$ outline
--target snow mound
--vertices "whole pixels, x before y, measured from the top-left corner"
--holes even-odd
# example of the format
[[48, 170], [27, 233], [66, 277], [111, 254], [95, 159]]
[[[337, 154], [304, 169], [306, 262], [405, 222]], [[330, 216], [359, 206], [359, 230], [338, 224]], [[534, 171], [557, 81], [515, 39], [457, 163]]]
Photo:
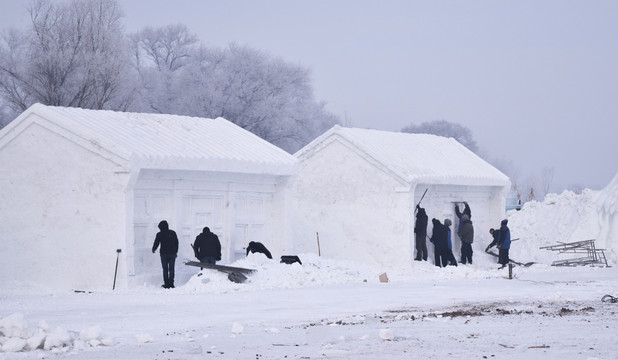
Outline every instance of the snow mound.
[[[352, 284], [381, 283], [379, 277], [385, 270], [349, 261], [324, 258], [313, 254], [299, 254], [302, 263], [285, 264], [256, 253], [250, 254], [244, 259], [235, 262], [228, 266], [256, 269], [254, 273], [247, 275], [247, 280], [243, 283], [236, 283], [228, 280], [228, 274], [214, 270], [194, 268], [196, 272], [185, 284], [179, 284], [172, 291], [161, 289], [157, 287], [143, 288], [134, 291], [153, 291], [160, 294], [227, 293], [232, 292], [247, 292], [267, 290], [290, 289], [345, 284]], [[389, 282], [382, 284], [401, 283], [421, 279], [430, 281], [456, 278], [484, 280], [504, 276], [507, 270], [497, 272], [497, 259], [478, 251], [476, 256], [474, 265], [461, 265], [457, 267], [436, 268], [432, 261], [415, 262], [412, 269], [388, 273]], [[526, 272], [546, 269], [540, 263], [533, 267], [517, 270]]]
[[618, 215], [615, 210], [618, 197], [618, 175], [603, 191], [597, 191], [586, 189], [580, 194], [565, 190], [562, 194], [548, 194], [543, 202], [533, 201], [527, 202], [520, 211], [511, 211], [507, 214], [512, 238], [517, 240], [511, 248], [510, 254], [512, 258], [545, 263], [549, 264], [558, 259], [558, 253], [548, 250], [538, 249], [542, 247], [556, 245], [561, 242], [565, 243], [595, 239], [596, 248], [606, 249], [605, 254], [609, 263], [616, 263], [618, 227]]
[[609, 249], [613, 249], [615, 253], [618, 252], [618, 172], [611, 182], [599, 194], [597, 201], [597, 208], [599, 215], [598, 223], [601, 228], [598, 238], [603, 241], [605, 246]]
[[231, 331], [234, 334], [242, 334], [244, 330], [244, 328], [240, 323], [234, 322], [232, 326]]
[[16, 313], [8, 316], [0, 320], [0, 352], [13, 352], [30, 351], [40, 349], [54, 353], [62, 353], [71, 350], [81, 350], [90, 347], [94, 347], [104, 345], [112, 345], [113, 341], [109, 339], [105, 339], [101, 337], [101, 330], [99, 326], [95, 326], [85, 329], [80, 332], [68, 331], [60, 327], [52, 331], [45, 322], [41, 322], [36, 329], [31, 329], [22, 314]]
[[389, 341], [393, 341], [394, 339], [394, 335], [391, 329], [380, 329], [379, 334], [380, 339]]
[[357, 282], [377, 282], [380, 270], [368, 266], [347, 261], [328, 259], [312, 254], [298, 254], [302, 264], [297, 263], [289, 264], [281, 263], [274, 259], [269, 259], [259, 253], [250, 253], [246, 258], [236, 261], [228, 266], [252, 269], [258, 270], [248, 276], [247, 282], [241, 283], [235, 283], [230, 281], [225, 273], [210, 269], [204, 269], [193, 275], [185, 285], [175, 288], [177, 292], [196, 293], [204, 292], [223, 293], [233, 291], [238, 291], [280, 289], [287, 289], [321, 285], [339, 284]]

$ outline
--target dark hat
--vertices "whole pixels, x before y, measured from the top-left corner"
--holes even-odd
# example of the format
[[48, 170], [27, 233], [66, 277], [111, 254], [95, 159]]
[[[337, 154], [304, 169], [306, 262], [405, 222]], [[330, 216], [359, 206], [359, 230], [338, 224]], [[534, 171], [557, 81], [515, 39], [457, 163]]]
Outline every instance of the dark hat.
[[501, 223], [501, 225], [507, 225], [508, 221], [508, 219], [503, 219]]

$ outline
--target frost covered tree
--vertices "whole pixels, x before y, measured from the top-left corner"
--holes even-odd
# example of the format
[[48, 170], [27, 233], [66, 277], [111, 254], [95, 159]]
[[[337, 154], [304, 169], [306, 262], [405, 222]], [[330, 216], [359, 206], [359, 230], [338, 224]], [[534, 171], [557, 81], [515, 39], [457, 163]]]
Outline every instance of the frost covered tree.
[[147, 27], [131, 37], [134, 43], [138, 65], [142, 65], [143, 61], [150, 62], [159, 71], [174, 71], [178, 70], [191, 61], [192, 56], [199, 41], [196, 35], [189, 32], [185, 25], [181, 24], [177, 24], [159, 28]]
[[7, 106], [17, 113], [26, 109], [36, 101], [47, 105], [102, 109], [122, 106], [128, 100], [121, 97], [129, 92], [122, 92], [122, 79], [126, 69], [127, 53], [122, 29], [120, 8], [115, 0], [75, 0], [68, 2], [57, 2], [46, 0], [36, 0], [31, 2], [29, 7], [30, 23], [26, 29], [11, 29], [4, 32], [0, 44], [0, 91]]
[[432, 134], [447, 137], [452, 137], [473, 152], [478, 152], [478, 147], [470, 129], [462, 125], [449, 122], [445, 120], [435, 120], [437, 121], [425, 122], [418, 125], [412, 124], [405, 127], [400, 132], [413, 133], [421, 133]]
[[14, 112], [9, 108], [3, 100], [4, 99], [0, 98], [0, 129], [7, 125], [14, 117], [12, 116]]
[[34, 103], [39, 102], [47, 105], [142, 112], [150, 112], [207, 117], [223, 117], [290, 152], [294, 152], [339, 121], [336, 117], [325, 110], [325, 105], [314, 100], [309, 70], [251, 48], [232, 45], [224, 49], [208, 48], [182, 24], [156, 28], [148, 28], [126, 37], [121, 24], [121, 13], [117, 0], [73, 0], [69, 1], [35, 0], [29, 5], [30, 25], [24, 29], [10, 29], [4, 32], [0, 41], [0, 125], [4, 125]]
[[325, 110], [325, 105], [314, 100], [309, 71], [302, 67], [291, 64], [260, 51], [244, 46], [231, 45], [225, 49], [206, 48], [182, 24], [159, 29], [148, 28], [131, 36], [135, 67], [138, 71], [141, 86], [140, 97], [135, 104], [136, 110], [179, 114], [211, 118], [222, 117], [290, 152], [297, 150], [337, 122], [337, 118]]
[[190, 33], [184, 25], [178, 24], [159, 28], [147, 27], [129, 37], [134, 67], [138, 81], [138, 97], [135, 108], [141, 111], [164, 113], [181, 113], [182, 109], [178, 104], [179, 100], [184, 94], [184, 86], [180, 81], [181, 71], [183, 67], [196, 59], [195, 54], [198, 50], [199, 41], [196, 35]]
[[330, 127], [337, 123], [336, 117], [328, 113], [324, 108], [324, 104], [318, 103], [314, 100], [309, 71], [304, 68], [284, 61], [252, 48], [232, 45], [222, 50], [213, 50], [203, 49], [199, 58], [182, 82], [193, 89], [185, 99], [192, 114], [207, 117], [223, 117], [270, 142], [289, 151], [295, 151]]

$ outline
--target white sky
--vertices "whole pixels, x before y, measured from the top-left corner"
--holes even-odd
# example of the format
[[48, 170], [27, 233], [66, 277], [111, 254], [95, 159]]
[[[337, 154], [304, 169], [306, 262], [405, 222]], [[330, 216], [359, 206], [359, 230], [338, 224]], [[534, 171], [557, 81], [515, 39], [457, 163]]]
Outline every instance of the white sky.
[[[511, 160], [524, 183], [530, 174], [540, 177], [541, 168], [548, 166], [555, 169], [554, 191], [560, 191], [563, 187], [577, 185], [599, 189], [608, 184], [618, 170], [618, 65], [618, 1], [604, 1], [389, 1], [341, 0], [285, 1], [120, 0], [124, 11], [127, 30], [133, 32], [147, 25], [156, 26], [183, 23], [209, 46], [225, 46], [232, 42], [260, 49], [311, 69], [317, 98], [326, 101], [328, 109], [346, 121], [346, 125], [397, 131], [408, 124], [443, 119], [469, 127], [482, 150], [504, 160]], [[0, 24], [4, 27], [26, 21], [22, 9], [27, 0], [0, 0]]]

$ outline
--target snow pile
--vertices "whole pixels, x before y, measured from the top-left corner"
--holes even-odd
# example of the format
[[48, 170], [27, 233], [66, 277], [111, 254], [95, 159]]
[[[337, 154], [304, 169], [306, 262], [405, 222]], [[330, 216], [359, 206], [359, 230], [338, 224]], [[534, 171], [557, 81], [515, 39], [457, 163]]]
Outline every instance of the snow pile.
[[263, 290], [301, 288], [299, 287], [360, 282], [378, 282], [379, 269], [347, 261], [328, 259], [312, 254], [298, 254], [302, 264], [297, 263], [289, 264], [281, 263], [274, 259], [269, 259], [259, 253], [251, 253], [245, 258], [235, 262], [229, 266], [253, 269], [257, 271], [249, 275], [247, 281], [243, 283], [233, 283], [228, 278], [228, 274], [210, 269], [205, 269], [201, 271], [196, 267], [197, 273], [191, 277], [185, 285], [177, 287], [176, 291], [191, 293], [198, 292], [206, 292], [223, 293], [231, 291]]
[[513, 259], [523, 258], [527, 261], [533, 261], [549, 263], [557, 259], [557, 253], [552, 251], [539, 249], [540, 247], [556, 245], [560, 242], [566, 243], [594, 239], [596, 247], [606, 249], [605, 254], [609, 263], [616, 263], [618, 248], [618, 214], [616, 210], [618, 195], [618, 174], [611, 183], [602, 191], [594, 191], [586, 188], [580, 195], [570, 191], [565, 191], [561, 194], [548, 194], [542, 202], [533, 201], [525, 203], [521, 211], [510, 211], [508, 215], [512, 238], [520, 238], [511, 246], [511, 255]]
[[87, 328], [80, 332], [68, 331], [60, 327], [53, 330], [42, 320], [36, 329], [30, 329], [22, 314], [18, 313], [14, 313], [0, 320], [0, 352], [12, 352], [29, 351], [41, 349], [55, 353], [63, 353], [73, 350], [82, 350], [89, 347], [106, 346], [113, 345], [113, 340], [108, 338], [102, 338], [101, 334], [101, 330], [99, 326], [94, 326]]
[[[548, 194], [543, 202], [534, 201], [526, 202], [520, 211], [509, 211], [508, 216], [512, 239], [520, 238], [511, 245], [511, 256], [516, 259], [521, 258], [520, 254], [529, 261], [536, 261], [551, 263], [555, 258], [555, 254], [551, 251], [538, 249], [541, 247], [555, 245], [559, 242], [569, 242], [592, 239], [596, 239], [596, 229], [588, 229], [588, 231], [578, 230], [583, 220], [595, 215], [596, 209], [595, 199], [598, 192], [587, 189], [580, 194], [568, 191], [559, 194]], [[573, 239], [573, 235], [577, 230], [582, 238]]]
[[[130, 291], [181, 294], [208, 293], [222, 294], [233, 292], [247, 292], [286, 289], [295, 289], [307, 287], [321, 287], [340, 284], [380, 284], [380, 276], [384, 271], [361, 263], [320, 257], [314, 254], [299, 254], [302, 263], [287, 264], [281, 263], [274, 259], [267, 259], [263, 254], [255, 253], [228, 266], [256, 269], [256, 271], [247, 275], [247, 280], [242, 283], [236, 283], [229, 280], [226, 273], [211, 269], [200, 269], [196, 267], [191, 267], [195, 272], [186, 283], [178, 282], [176, 288], [171, 291], [148, 285]], [[505, 276], [504, 272], [497, 272], [497, 259], [480, 251], [474, 251], [474, 265], [449, 266], [445, 268], [436, 268], [432, 260], [413, 263], [413, 269], [387, 272], [389, 282], [400, 283], [418, 280], [439, 281], [457, 279], [477, 279], [482, 281]], [[522, 273], [547, 271], [550, 261], [545, 264], [539, 263], [532, 267], [518, 269]], [[518, 260], [525, 262], [531, 261], [527, 255]], [[479, 241], [480, 246], [487, 246]]]
[[599, 223], [601, 230], [598, 237], [608, 249], [612, 249], [616, 252], [618, 252], [618, 172], [608, 186], [600, 192], [597, 201], [597, 208], [599, 215]]

